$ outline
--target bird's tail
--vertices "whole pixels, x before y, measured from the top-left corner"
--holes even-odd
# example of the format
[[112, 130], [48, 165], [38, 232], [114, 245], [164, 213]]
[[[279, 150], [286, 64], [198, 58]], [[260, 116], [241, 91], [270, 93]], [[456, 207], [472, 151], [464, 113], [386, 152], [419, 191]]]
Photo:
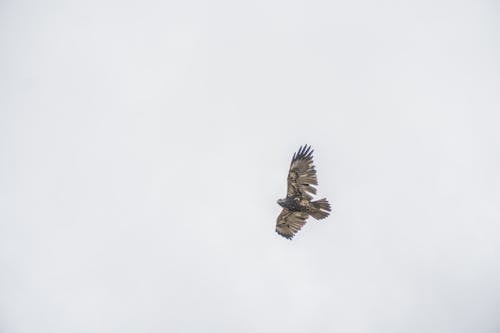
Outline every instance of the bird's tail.
[[318, 220], [326, 218], [330, 214], [331, 210], [331, 207], [329, 203], [326, 198], [324, 198], [319, 200], [311, 202], [311, 209], [309, 213], [311, 216]]

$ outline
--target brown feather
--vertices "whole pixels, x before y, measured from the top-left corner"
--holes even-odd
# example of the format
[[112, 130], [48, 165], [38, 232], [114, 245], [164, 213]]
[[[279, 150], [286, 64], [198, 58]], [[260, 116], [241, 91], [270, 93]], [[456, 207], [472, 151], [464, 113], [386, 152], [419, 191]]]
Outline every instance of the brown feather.
[[315, 168], [313, 164], [313, 157], [312, 155], [313, 151], [310, 146], [305, 145], [298, 150], [293, 156], [290, 167], [287, 182], [288, 183], [287, 192], [287, 196], [297, 196], [295, 195], [303, 196], [311, 200], [313, 195], [316, 194], [316, 189], [311, 185], [317, 185], [318, 183]]
[[302, 212], [294, 212], [287, 210], [289, 209], [284, 208], [278, 217], [276, 227], [276, 232], [282, 236], [288, 239], [292, 239], [295, 235], [303, 226], [306, 222], [306, 220], [309, 216], [309, 214]]
[[311, 206], [309, 210], [310, 215], [314, 218], [318, 220], [328, 217], [331, 211], [331, 207], [329, 203], [326, 198], [324, 198], [319, 200], [311, 202]]

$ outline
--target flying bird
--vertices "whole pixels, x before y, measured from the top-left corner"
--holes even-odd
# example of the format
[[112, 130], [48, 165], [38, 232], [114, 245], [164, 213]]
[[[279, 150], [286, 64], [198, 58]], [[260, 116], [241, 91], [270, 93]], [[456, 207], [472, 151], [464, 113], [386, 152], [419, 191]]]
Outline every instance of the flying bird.
[[277, 219], [276, 228], [276, 232], [280, 235], [288, 239], [292, 239], [298, 231], [302, 228], [309, 216], [318, 220], [326, 218], [331, 213], [331, 208], [329, 203], [326, 198], [314, 201], [312, 201], [313, 197], [317, 192], [316, 185], [318, 185], [317, 177], [315, 168], [313, 164], [313, 151], [310, 146], [305, 145], [300, 147], [298, 151], [293, 155], [290, 166], [287, 181], [287, 196], [283, 199], [279, 199], [277, 202], [283, 209]]

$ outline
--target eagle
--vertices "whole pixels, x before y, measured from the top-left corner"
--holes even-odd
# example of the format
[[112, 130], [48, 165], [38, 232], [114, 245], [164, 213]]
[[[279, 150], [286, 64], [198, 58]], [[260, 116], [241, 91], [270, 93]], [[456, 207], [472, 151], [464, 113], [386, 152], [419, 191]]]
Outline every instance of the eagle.
[[302, 228], [309, 216], [319, 220], [326, 218], [330, 214], [331, 210], [330, 204], [326, 198], [314, 201], [313, 197], [317, 192], [316, 185], [318, 185], [317, 177], [315, 168], [313, 164], [313, 151], [310, 146], [304, 145], [293, 155], [290, 166], [287, 181], [287, 194], [284, 199], [280, 199], [276, 202], [283, 208], [277, 219], [276, 226], [276, 232], [280, 235], [288, 239], [292, 239], [298, 231]]

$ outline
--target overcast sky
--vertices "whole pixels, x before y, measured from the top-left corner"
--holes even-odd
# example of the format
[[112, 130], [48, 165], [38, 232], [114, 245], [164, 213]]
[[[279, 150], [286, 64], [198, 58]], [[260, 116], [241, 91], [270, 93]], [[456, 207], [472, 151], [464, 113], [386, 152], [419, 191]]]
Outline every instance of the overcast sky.
[[[0, 2], [0, 327], [2, 333], [215, 332], [500, 332], [500, 6], [494, 1], [196, 1], [4, 1]], [[280, 208], [275, 201], [285, 195], [287, 171], [292, 154], [304, 143], [314, 146], [320, 197], [327, 196], [335, 209], [330, 217], [322, 222], [311, 220], [291, 242], [273, 232]]]

